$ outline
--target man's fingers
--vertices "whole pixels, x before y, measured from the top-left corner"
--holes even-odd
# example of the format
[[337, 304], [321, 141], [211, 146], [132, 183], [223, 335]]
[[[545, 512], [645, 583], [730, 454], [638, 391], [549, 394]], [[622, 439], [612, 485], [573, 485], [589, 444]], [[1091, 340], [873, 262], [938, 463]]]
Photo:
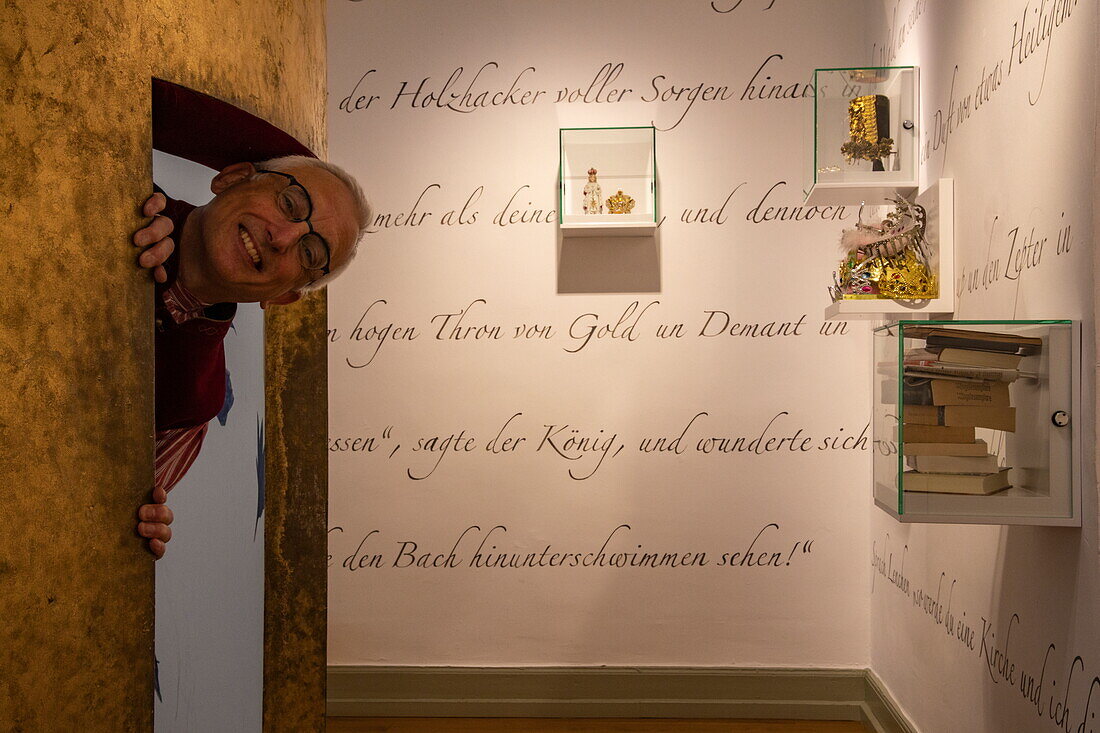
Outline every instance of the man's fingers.
[[137, 527], [138, 533], [142, 536], [151, 539], [159, 539], [166, 544], [171, 538], [172, 534], [171, 530], [166, 524], [151, 522], [140, 522]]
[[165, 505], [167, 498], [167, 490], [157, 487], [152, 490], [152, 503], [142, 505], [138, 511], [139, 522], [136, 529], [139, 535], [148, 539], [148, 549], [158, 561], [166, 553], [166, 543], [173, 537], [169, 526], [174, 518], [171, 509]]
[[143, 215], [147, 217], [151, 217], [163, 211], [167, 203], [166, 198], [163, 194], [156, 192], [148, 199], [143, 206], [142, 211]]
[[174, 518], [172, 510], [164, 504], [147, 504], [140, 507], [138, 514], [139, 519], [144, 522], [155, 523], [160, 523], [165, 525], [169, 525], [173, 522]]
[[145, 268], [152, 268], [163, 264], [169, 257], [175, 248], [174, 241], [170, 238], [164, 238], [144, 251], [139, 258], [139, 265]]
[[166, 216], [156, 215], [149, 224], [136, 231], [132, 238], [134, 246], [147, 246], [159, 241], [167, 237], [173, 232], [174, 228], [172, 220]]

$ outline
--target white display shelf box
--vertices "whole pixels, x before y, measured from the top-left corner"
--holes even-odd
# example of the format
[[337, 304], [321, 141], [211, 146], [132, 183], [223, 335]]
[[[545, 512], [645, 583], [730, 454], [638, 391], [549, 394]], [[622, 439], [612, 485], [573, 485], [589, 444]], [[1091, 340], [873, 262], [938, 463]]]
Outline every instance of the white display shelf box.
[[805, 196], [804, 204], [812, 206], [854, 206], [864, 203], [871, 204], [886, 197], [895, 195], [911, 200], [918, 189], [917, 184], [898, 186], [867, 185], [862, 183], [841, 183], [831, 184], [812, 184]]
[[622, 216], [616, 216], [614, 221], [571, 223], [561, 222], [560, 227], [564, 236], [577, 237], [624, 236], [643, 236], [652, 235], [657, 227], [656, 222], [648, 221], [622, 221]]
[[955, 310], [954, 188], [952, 178], [942, 178], [915, 199], [924, 208], [927, 216], [926, 235], [931, 252], [931, 267], [937, 278], [940, 293], [937, 298], [906, 301], [886, 299], [845, 299], [834, 302], [825, 309], [825, 318], [842, 320], [867, 319], [886, 321], [921, 318], [940, 318], [950, 316]]
[[[563, 236], [580, 237], [651, 236], [657, 228], [657, 195], [655, 169], [655, 127], [588, 128], [564, 128], [560, 130], [560, 172], [559, 195], [560, 227]], [[611, 214], [607, 210], [607, 200], [621, 192], [634, 200], [634, 206], [630, 213]], [[586, 213], [586, 188], [589, 183], [589, 170], [595, 170], [595, 184], [599, 185], [598, 214]]]
[[[918, 188], [919, 145], [918, 112], [918, 75], [916, 67], [887, 67], [816, 69], [814, 73], [816, 94], [812, 122], [807, 127], [807, 149], [803, 191], [808, 205], [828, 205], [874, 203], [894, 192], [910, 200]], [[868, 135], [893, 139], [893, 154], [876, 161], [846, 157], [841, 148], [852, 141], [853, 131], [850, 104], [856, 99], [872, 101], [863, 105], [875, 108], [876, 131]]]

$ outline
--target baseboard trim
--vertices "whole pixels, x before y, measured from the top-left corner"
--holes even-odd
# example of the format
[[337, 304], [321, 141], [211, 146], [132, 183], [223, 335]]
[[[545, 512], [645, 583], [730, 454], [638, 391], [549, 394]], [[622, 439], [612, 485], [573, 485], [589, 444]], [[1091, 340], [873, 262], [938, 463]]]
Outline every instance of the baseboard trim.
[[865, 672], [865, 689], [864, 704], [868, 717], [863, 720], [878, 733], [920, 733], [915, 726], [904, 713], [883, 682], [872, 670], [868, 669]]
[[389, 717], [600, 717], [753, 718], [862, 721], [878, 733], [917, 733], [876, 675], [866, 669], [704, 668], [526, 667], [522, 668], [337, 666], [328, 668], [328, 715], [333, 716]]

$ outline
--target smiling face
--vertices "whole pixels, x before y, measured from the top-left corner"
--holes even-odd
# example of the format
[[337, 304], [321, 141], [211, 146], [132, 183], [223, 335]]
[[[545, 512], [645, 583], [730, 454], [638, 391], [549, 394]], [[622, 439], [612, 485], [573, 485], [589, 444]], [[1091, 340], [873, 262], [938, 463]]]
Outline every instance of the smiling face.
[[[217, 195], [212, 201], [194, 212], [187, 222], [181, 246], [181, 276], [185, 285], [204, 302], [293, 302], [298, 289], [320, 276], [322, 272], [303, 269], [300, 258], [299, 239], [310, 230], [307, 222], [291, 222], [280, 208], [278, 195], [290, 183], [286, 177], [274, 174], [256, 174], [252, 164], [242, 163], [227, 167], [212, 180], [211, 190]], [[327, 241], [330, 249], [330, 268], [335, 269], [346, 259], [358, 234], [355, 199], [341, 181], [327, 171], [307, 164], [287, 169], [309, 193], [313, 208], [309, 221], [315, 231]]]

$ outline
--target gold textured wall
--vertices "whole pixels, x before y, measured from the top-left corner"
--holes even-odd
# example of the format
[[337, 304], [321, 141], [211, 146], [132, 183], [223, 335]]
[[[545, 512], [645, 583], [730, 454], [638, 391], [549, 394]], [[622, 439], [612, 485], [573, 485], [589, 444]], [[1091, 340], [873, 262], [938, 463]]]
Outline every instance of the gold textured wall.
[[[133, 531], [136, 509], [149, 493], [152, 474], [152, 291], [149, 279], [136, 270], [128, 236], [140, 225], [137, 205], [151, 192], [150, 80], [154, 75], [218, 97], [271, 121], [323, 155], [325, 72], [324, 3], [314, 0], [107, 0], [99, 3], [11, 0], [0, 4], [0, 156], [0, 259], [4, 275], [0, 291], [0, 664], [0, 730], [146, 731], [152, 729], [153, 621], [153, 561]], [[265, 730], [316, 730], [323, 705], [323, 595], [305, 593], [294, 583], [324, 578], [323, 558], [306, 568], [299, 563], [318, 529], [294, 527], [297, 516], [319, 517], [323, 536], [324, 297], [312, 297], [269, 320], [268, 392], [304, 411], [289, 422], [277, 407], [269, 415], [269, 532], [281, 571], [268, 584], [269, 606], [289, 608], [279, 594], [292, 594], [309, 615], [274, 621], [293, 628], [266, 646], [273, 670], [293, 651], [306, 661], [293, 676], [274, 675], [265, 694]], [[301, 370], [320, 382], [308, 399], [291, 388]], [[287, 510], [284, 499], [291, 479], [297, 503]]]

